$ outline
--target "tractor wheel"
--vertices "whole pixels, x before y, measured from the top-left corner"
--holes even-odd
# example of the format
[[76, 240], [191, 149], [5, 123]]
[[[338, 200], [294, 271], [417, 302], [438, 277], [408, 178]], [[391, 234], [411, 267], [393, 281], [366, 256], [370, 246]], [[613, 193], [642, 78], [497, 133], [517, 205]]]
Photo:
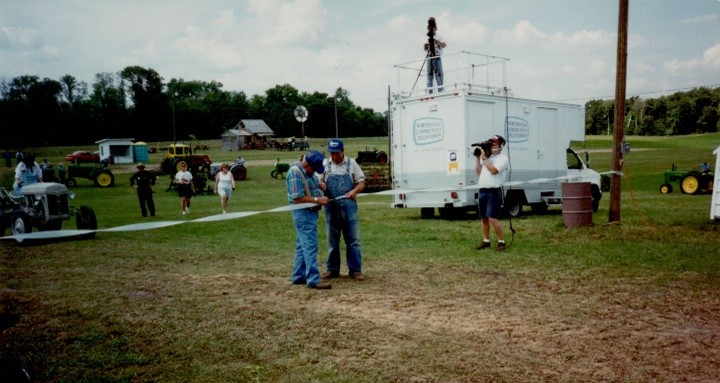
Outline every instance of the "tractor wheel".
[[75, 187], [77, 184], [77, 182], [75, 178], [74, 178], [71, 177], [66, 180], [65, 185], [69, 188]]
[[387, 155], [384, 151], [381, 151], [377, 153], [377, 162], [382, 165], [383, 165], [387, 164], [388, 160], [388, 156]]
[[237, 165], [233, 165], [230, 171], [232, 174], [235, 181], [241, 181], [246, 179], [247, 174], [247, 170], [243, 165], [239, 165], [235, 164]]
[[277, 176], [279, 172], [276, 170], [272, 170], [271, 173], [271, 177], [273, 178], [277, 178]]
[[13, 235], [16, 235], [30, 233], [32, 232], [32, 227], [31, 220], [25, 212], [22, 211], [12, 214], [11, 225], [11, 231]]
[[107, 169], [103, 169], [98, 172], [95, 176], [94, 182], [95, 186], [102, 187], [111, 187], [114, 183], [114, 177], [112, 173]]
[[660, 189], [660, 193], [664, 194], [668, 194], [672, 193], [673, 189], [672, 185], [666, 183], [661, 185], [659, 191]]
[[284, 173], [277, 171], [276, 170], [275, 178], [279, 180], [283, 179], [284, 177]]
[[[80, 206], [79, 210], [76, 216], [76, 225], [78, 230], [97, 230], [97, 219], [95, 214], [92, 208], [85, 206]], [[88, 234], [87, 233], [87, 238], [95, 238], [95, 233], [94, 231]]]
[[680, 184], [682, 192], [686, 194], [696, 194], [700, 187], [698, 176], [692, 173], [687, 175], [682, 179]]

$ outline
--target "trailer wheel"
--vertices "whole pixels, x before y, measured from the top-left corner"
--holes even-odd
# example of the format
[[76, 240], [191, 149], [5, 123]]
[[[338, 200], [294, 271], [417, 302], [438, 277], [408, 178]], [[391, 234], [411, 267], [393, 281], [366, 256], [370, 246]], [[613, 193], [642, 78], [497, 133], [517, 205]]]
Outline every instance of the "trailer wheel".
[[686, 194], [695, 194], [698, 192], [700, 183], [698, 177], [694, 174], [691, 173], [683, 178], [680, 184], [682, 192]]
[[541, 203], [536, 203], [530, 204], [531, 209], [534, 214], [543, 214], [547, 212], [548, 210], [548, 204], [544, 202], [539, 202]]
[[12, 214], [11, 225], [11, 231], [13, 235], [16, 235], [30, 233], [32, 232], [32, 226], [29, 216], [23, 211]]
[[103, 169], [98, 172], [95, 176], [94, 182], [96, 186], [101, 187], [108, 187], [114, 185], [114, 176], [109, 170]]
[[420, 212], [422, 220], [423, 219], [430, 219], [434, 218], [434, 208], [421, 208]]
[[511, 217], [519, 217], [522, 213], [522, 204], [520, 200], [517, 196], [511, 194], [507, 194], [505, 198], [504, 204], [504, 208], [507, 214]]
[[449, 207], [438, 208], [439, 215], [442, 219], [447, 220], [453, 220], [461, 218], [462, 210], [451, 206]]
[[662, 184], [659, 189], [660, 193], [664, 194], [668, 194], [672, 193], [673, 189], [672, 185], [665, 183], [666, 184]]
[[69, 188], [75, 187], [77, 184], [77, 182], [75, 178], [74, 178], [71, 177], [66, 180], [65, 185]]

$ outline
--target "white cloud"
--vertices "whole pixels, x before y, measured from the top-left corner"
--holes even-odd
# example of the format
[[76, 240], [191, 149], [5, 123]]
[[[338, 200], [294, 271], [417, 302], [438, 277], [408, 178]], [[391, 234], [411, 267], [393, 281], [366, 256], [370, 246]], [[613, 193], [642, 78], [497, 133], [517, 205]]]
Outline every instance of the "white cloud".
[[673, 59], [664, 63], [663, 67], [668, 73], [676, 75], [682, 72], [686, 72], [702, 70], [716, 71], [720, 70], [720, 42], [704, 51], [702, 57], [697, 57], [686, 60], [677, 59]]
[[0, 46], [5, 45], [9, 45], [30, 46], [36, 43], [38, 34], [36, 30], [30, 28], [6, 27], [2, 27], [0, 30]]

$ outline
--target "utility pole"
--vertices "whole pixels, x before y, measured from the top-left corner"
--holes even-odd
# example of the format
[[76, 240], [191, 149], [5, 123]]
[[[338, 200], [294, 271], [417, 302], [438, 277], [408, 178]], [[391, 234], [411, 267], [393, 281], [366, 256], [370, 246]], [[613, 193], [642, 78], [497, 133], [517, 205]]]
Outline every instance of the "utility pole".
[[334, 98], [335, 104], [335, 137], [338, 138], [339, 138], [338, 130], [338, 126], [337, 107], [337, 94]]
[[614, 119], [613, 154], [613, 169], [611, 177], [610, 194], [609, 222], [620, 222], [620, 201], [622, 174], [623, 156], [621, 148], [624, 138], [624, 115], [626, 91], [627, 42], [629, 0], [619, 0], [619, 9], [617, 41], [616, 84]]

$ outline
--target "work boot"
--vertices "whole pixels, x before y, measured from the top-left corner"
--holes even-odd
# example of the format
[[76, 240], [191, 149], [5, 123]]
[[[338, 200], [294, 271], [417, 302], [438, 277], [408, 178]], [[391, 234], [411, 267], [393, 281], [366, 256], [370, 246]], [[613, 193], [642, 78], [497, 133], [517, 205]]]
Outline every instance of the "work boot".
[[475, 249], [479, 250], [482, 250], [490, 247], [491, 246], [489, 241], [483, 241], [481, 245], [480, 245]]
[[497, 245], [497, 251], [504, 251], [506, 249], [506, 245], [505, 242], [499, 242]]

